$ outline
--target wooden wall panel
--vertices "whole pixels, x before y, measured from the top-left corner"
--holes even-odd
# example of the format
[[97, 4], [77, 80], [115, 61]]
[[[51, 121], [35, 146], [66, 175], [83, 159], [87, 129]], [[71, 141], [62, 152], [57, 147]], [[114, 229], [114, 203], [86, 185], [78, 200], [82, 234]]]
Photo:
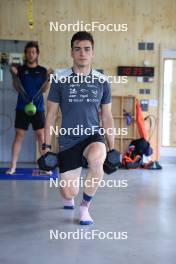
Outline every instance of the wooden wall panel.
[[[159, 99], [159, 71], [160, 67], [159, 62], [159, 51], [160, 45], [175, 46], [176, 40], [176, 21], [175, 17], [176, 11], [176, 0], [147, 0], [103, 0], [99, 1], [91, 0], [33, 0], [34, 29], [30, 30], [28, 26], [27, 12], [28, 10], [28, 0], [0, 0], [0, 39], [38, 40], [40, 45], [41, 52], [40, 59], [40, 63], [46, 66], [55, 68], [68, 67], [72, 62], [70, 55], [70, 40], [73, 32], [49, 32], [49, 21], [57, 21], [61, 23], [74, 23], [79, 20], [83, 20], [86, 23], [93, 21], [97, 21], [105, 23], [128, 23], [128, 32], [92, 32], [95, 39], [95, 49], [94, 68], [103, 68], [106, 73], [110, 75], [115, 75], [117, 65], [143, 65], [143, 61], [147, 59], [150, 61], [151, 66], [155, 66], [156, 77], [153, 83], [147, 84], [136, 83], [136, 78], [129, 78], [128, 84], [124, 85], [116, 84], [112, 85], [114, 95], [132, 95], [140, 98], [153, 99]], [[141, 51], [137, 49], [139, 41], [154, 42], [155, 46], [155, 50], [151, 52]], [[151, 95], [139, 96], [139, 88], [151, 88]], [[158, 133], [156, 131], [151, 142], [156, 145], [156, 149], [158, 148], [157, 143]], [[157, 108], [149, 108], [150, 112], [157, 116], [158, 114]]]

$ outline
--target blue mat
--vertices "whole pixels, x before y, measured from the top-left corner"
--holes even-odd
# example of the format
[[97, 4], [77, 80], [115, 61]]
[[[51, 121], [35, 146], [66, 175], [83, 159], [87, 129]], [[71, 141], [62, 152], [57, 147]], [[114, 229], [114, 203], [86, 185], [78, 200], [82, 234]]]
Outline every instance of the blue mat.
[[38, 169], [32, 168], [17, 168], [15, 173], [12, 175], [5, 174], [8, 168], [1, 168], [0, 171], [0, 180], [50, 180], [50, 178], [55, 179], [57, 179], [59, 175], [60, 174], [56, 171], [58, 170], [54, 170], [52, 175], [48, 175]]

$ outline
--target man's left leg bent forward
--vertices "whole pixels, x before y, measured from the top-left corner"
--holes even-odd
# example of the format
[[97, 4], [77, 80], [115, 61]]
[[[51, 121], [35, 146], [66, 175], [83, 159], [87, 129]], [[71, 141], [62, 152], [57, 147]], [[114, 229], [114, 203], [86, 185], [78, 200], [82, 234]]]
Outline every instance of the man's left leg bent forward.
[[[80, 225], [89, 225], [94, 223], [89, 213], [89, 207], [90, 203], [98, 188], [99, 183], [102, 179], [104, 174], [103, 167], [104, 162], [106, 157], [106, 147], [104, 143], [100, 142], [93, 142], [88, 145], [84, 150], [83, 155], [86, 159], [88, 164], [88, 172], [84, 184], [83, 198], [80, 205]], [[61, 180], [64, 180], [66, 183], [64, 187], [60, 187], [60, 190], [64, 205], [64, 209], [74, 209], [74, 199], [79, 191], [79, 187], [75, 187], [74, 181], [79, 181], [80, 176], [81, 172], [81, 167], [74, 170], [71, 170], [61, 174]]]

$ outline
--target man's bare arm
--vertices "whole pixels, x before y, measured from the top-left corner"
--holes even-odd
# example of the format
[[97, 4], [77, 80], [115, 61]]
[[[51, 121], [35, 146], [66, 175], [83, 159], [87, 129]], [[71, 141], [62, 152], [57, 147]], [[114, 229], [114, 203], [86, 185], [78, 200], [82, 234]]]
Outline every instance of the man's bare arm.
[[13, 81], [12, 82], [13, 86], [18, 93], [20, 90], [18, 83], [16, 79], [18, 74], [18, 71], [16, 67], [14, 66], [12, 66], [10, 70], [10, 73], [11, 71]]
[[52, 137], [51, 133], [50, 132], [50, 127], [55, 125], [55, 122], [58, 110], [58, 103], [53, 102], [48, 100], [47, 103], [47, 112], [45, 124], [44, 133], [44, 142], [49, 145], [51, 145]]
[[[43, 93], [44, 93], [50, 88], [51, 84], [48, 80], [43, 88]], [[53, 74], [54, 73], [53, 69], [48, 69], [47, 72], [47, 81], [50, 76], [50, 74]]]
[[106, 133], [105, 135], [108, 147], [108, 150], [110, 150], [114, 148], [114, 122], [111, 109], [111, 103], [107, 104], [102, 104], [101, 109], [101, 115], [103, 128], [107, 131], [108, 128], [111, 128], [111, 130], [109, 134]]

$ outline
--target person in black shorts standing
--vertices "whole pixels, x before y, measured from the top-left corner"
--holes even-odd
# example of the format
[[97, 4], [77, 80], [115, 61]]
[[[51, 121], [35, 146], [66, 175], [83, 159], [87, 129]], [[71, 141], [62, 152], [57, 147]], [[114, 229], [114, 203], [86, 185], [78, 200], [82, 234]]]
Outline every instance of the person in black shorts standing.
[[[36, 113], [32, 116], [30, 116], [25, 113], [24, 109], [26, 105], [26, 102], [19, 92], [16, 109], [15, 126], [16, 131], [15, 136], [13, 143], [12, 150], [12, 160], [11, 167], [5, 172], [8, 174], [13, 174], [16, 170], [16, 166], [21, 147], [25, 135], [25, 131], [27, 131], [30, 124], [31, 123], [34, 131], [35, 130], [37, 139], [39, 144], [39, 150], [42, 155], [42, 144], [44, 141], [44, 125], [45, 121], [44, 106], [44, 99], [42, 93], [35, 99]], [[18, 67], [12, 66], [11, 70], [13, 74], [18, 76], [24, 89], [29, 97], [33, 98], [42, 85], [46, 82], [44, 86], [42, 91], [44, 92], [50, 87], [50, 83], [46, 81], [48, 75], [51, 71], [50, 68], [47, 72], [47, 69], [39, 65], [38, 66], [39, 47], [37, 42], [31, 41], [26, 44], [24, 52], [25, 54], [25, 61], [26, 61], [24, 65]], [[16, 90], [19, 91], [18, 82], [14, 79], [13, 81], [13, 85]]]
[[[45, 126], [45, 142], [43, 146], [46, 152], [50, 150], [51, 146], [51, 136], [50, 129], [54, 124], [56, 114], [59, 106], [61, 110], [62, 117], [62, 121], [59, 138], [59, 162], [60, 178], [67, 183], [59, 187], [65, 209], [74, 209], [74, 199], [79, 191], [79, 187], [74, 184], [80, 177], [83, 161], [88, 163], [88, 171], [85, 184], [82, 201], [80, 205], [80, 214], [79, 221], [81, 225], [89, 225], [94, 223], [89, 213], [89, 206], [91, 201], [97, 190], [98, 186], [104, 175], [103, 166], [106, 156], [106, 149], [105, 140], [106, 138], [108, 150], [114, 149], [114, 133], [105, 133], [105, 138], [100, 127], [100, 109], [101, 111], [102, 128], [106, 131], [109, 127], [113, 132], [114, 124], [111, 109], [111, 89], [106, 76], [92, 69], [92, 61], [94, 53], [94, 41], [92, 35], [86, 31], [82, 31], [74, 34], [71, 41], [71, 55], [73, 59], [73, 67], [64, 70], [59, 78], [58, 82], [52, 81], [51, 88], [48, 97], [48, 109]], [[79, 132], [75, 133], [75, 128], [79, 128]], [[79, 82], [75, 81], [78, 76]], [[98, 80], [104, 79], [103, 83]]]

